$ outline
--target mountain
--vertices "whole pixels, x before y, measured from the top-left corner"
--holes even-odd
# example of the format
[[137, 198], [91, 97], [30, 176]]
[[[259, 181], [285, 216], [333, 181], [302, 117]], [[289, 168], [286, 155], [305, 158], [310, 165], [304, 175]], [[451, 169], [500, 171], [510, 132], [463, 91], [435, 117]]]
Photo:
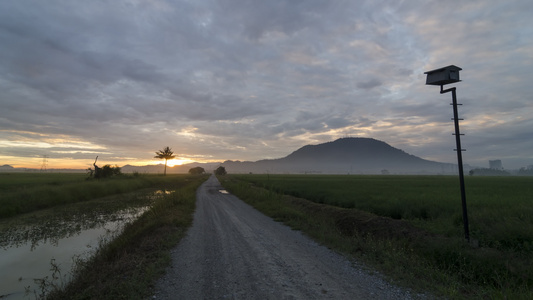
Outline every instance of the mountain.
[[393, 147], [382, 141], [369, 138], [342, 138], [335, 141], [316, 145], [307, 145], [295, 151], [284, 158], [251, 162], [225, 161], [223, 165], [229, 173], [313, 173], [336, 174], [380, 174], [384, 173], [399, 174], [439, 174], [456, 172], [455, 165], [426, 160]]

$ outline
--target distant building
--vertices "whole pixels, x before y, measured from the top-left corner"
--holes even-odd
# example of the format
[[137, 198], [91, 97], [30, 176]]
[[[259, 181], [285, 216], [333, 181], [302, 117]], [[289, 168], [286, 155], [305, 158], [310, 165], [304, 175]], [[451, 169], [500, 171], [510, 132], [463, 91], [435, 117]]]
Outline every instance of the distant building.
[[492, 169], [499, 170], [503, 170], [502, 161], [500, 160], [489, 160], [489, 168]]

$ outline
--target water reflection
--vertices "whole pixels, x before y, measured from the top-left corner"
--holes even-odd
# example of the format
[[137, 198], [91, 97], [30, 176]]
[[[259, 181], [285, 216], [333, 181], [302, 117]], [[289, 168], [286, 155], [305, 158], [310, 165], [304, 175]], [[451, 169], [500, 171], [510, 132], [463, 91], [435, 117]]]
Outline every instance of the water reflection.
[[33, 280], [50, 276], [50, 260], [55, 259], [65, 275], [71, 270], [73, 257], [88, 257], [91, 253], [102, 241], [109, 240], [121, 232], [123, 227], [149, 209], [150, 205], [172, 191], [159, 190], [154, 192], [141, 194], [131, 194], [120, 197], [112, 197], [64, 206], [0, 221], [0, 299], [23, 299], [25, 288], [32, 290], [38, 289]]
[[99, 228], [109, 223], [123, 223], [135, 219], [149, 207], [145, 206], [143, 207], [134, 207], [113, 212], [108, 213], [100, 212], [96, 210], [83, 213], [78, 213], [57, 215], [53, 215], [45, 217], [38, 217], [32, 220], [33, 224], [29, 224], [23, 220], [19, 220], [23, 223], [14, 222], [0, 230], [0, 246], [4, 249], [12, 247], [19, 247], [23, 245], [30, 245], [32, 251], [41, 244], [49, 244], [57, 247], [59, 240], [80, 234], [88, 229]]

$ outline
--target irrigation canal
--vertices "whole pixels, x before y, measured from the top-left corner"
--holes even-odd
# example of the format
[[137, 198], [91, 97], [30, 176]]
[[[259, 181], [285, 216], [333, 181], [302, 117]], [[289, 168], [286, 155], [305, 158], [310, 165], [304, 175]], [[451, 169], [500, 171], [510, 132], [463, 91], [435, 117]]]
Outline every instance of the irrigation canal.
[[[156, 200], [158, 196], [169, 191], [158, 191], [145, 195], [147, 201], [136, 201], [124, 207], [124, 200], [121, 205], [117, 205], [119, 201], [84, 202], [27, 214], [8, 219], [0, 220], [0, 299], [31, 299], [42, 292], [40, 285], [40, 280], [45, 279], [50, 280], [56, 276], [54, 284], [63, 285], [68, 282], [75, 260], [88, 258], [96, 250], [99, 245], [112, 239], [118, 234], [126, 224], [134, 220], [149, 208], [150, 203]], [[60, 272], [53, 273], [52, 266], [57, 266]]]

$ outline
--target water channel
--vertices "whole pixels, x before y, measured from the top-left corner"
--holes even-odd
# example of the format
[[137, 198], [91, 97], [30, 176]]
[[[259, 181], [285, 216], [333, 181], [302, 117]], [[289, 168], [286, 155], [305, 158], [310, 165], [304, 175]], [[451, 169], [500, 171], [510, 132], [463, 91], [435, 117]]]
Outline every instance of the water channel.
[[38, 281], [46, 278], [50, 280], [53, 275], [52, 266], [58, 266], [61, 273], [54, 274], [59, 277], [54, 283], [61, 285], [68, 282], [75, 259], [87, 259], [100, 244], [112, 239], [121, 232], [125, 225], [137, 218], [150, 207], [152, 203], [171, 191], [153, 191], [149, 193], [138, 193], [111, 197], [63, 206], [24, 215], [0, 221], [0, 299], [33, 299], [42, 292]]

